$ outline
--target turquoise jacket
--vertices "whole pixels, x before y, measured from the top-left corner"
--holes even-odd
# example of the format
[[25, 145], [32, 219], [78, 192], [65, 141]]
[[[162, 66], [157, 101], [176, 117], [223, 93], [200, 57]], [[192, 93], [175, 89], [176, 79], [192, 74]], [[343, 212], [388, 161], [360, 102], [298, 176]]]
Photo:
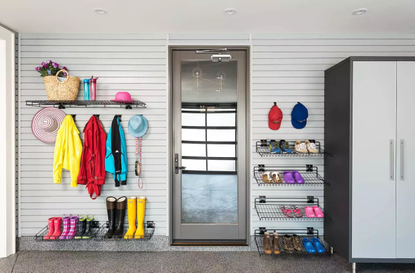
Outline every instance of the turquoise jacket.
[[[106, 146], [105, 169], [108, 172], [112, 173], [114, 178], [115, 184], [116, 187], [120, 187], [120, 181], [122, 186], [127, 184], [127, 150], [126, 145], [125, 136], [118, 117], [116, 116], [113, 121], [112, 125], [107, 136]], [[114, 156], [112, 148], [113, 144], [115, 147], [119, 146], [121, 151], [120, 152], [121, 161], [121, 165], [117, 168], [116, 159], [117, 155]], [[119, 138], [117, 137], [120, 141], [120, 143], [113, 143], [113, 131], [114, 129], [116, 134], [117, 130], [118, 128], [119, 133]], [[115, 129], [114, 126], [119, 126]], [[114, 152], [119, 152], [118, 149]]]

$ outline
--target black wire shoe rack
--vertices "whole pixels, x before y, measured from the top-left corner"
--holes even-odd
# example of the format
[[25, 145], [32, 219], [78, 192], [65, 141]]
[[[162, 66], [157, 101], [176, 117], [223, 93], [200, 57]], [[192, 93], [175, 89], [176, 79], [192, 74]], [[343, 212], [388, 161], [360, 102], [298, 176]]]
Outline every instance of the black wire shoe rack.
[[295, 147], [295, 141], [286, 141], [289, 145], [290, 153], [285, 152], [279, 153], [272, 153], [270, 149], [270, 144], [271, 142], [275, 142], [279, 143], [279, 140], [267, 140], [263, 139], [256, 142], [256, 152], [262, 157], [307, 157], [318, 158], [326, 156], [332, 156], [332, 154], [325, 152], [321, 147], [321, 145], [319, 141], [311, 140], [310, 138], [310, 141], [314, 141], [316, 148], [318, 152], [316, 153], [307, 152], [305, 153], [300, 153], [296, 152]]
[[[259, 218], [259, 220], [264, 221], [276, 220], [281, 221], [323, 221], [324, 217], [319, 218], [315, 217], [311, 218], [306, 216], [305, 211], [305, 207], [311, 207], [316, 206], [324, 213], [323, 209], [319, 206], [319, 199], [312, 196], [307, 196], [307, 198], [268, 198], [265, 196], [260, 196], [259, 198], [255, 198], [255, 209]], [[290, 210], [290, 213], [284, 213], [284, 210]], [[298, 214], [293, 211], [295, 210], [299, 210], [300, 210]]]
[[[101, 228], [99, 221], [91, 221], [91, 233], [89, 237], [90, 238], [80, 238], [76, 239], [74, 235], [73, 238], [69, 239], [59, 239], [59, 235], [56, 239], [45, 239], [45, 236], [49, 233], [49, 229], [48, 225], [41, 229], [35, 236], [35, 240], [38, 241], [52, 242], [61, 241], [61, 242], [77, 240], [77, 241], [86, 240], [90, 240], [95, 239], [98, 233]], [[79, 230], [82, 223], [78, 221], [77, 224], [75, 232]], [[62, 227], [61, 230], [62, 232]]]
[[72, 101], [60, 100], [62, 101], [40, 100], [26, 100], [26, 106], [43, 107], [56, 107], [60, 109], [73, 108], [84, 108], [89, 107], [96, 108], [125, 107], [125, 109], [140, 108], [145, 108], [147, 107], [145, 103], [140, 101], [130, 101], [126, 102], [120, 101], [103, 100], [89, 101], [78, 100]]
[[126, 233], [127, 233], [128, 227], [128, 226], [124, 227], [124, 233], [122, 237], [119, 237], [105, 238], [105, 236], [108, 231], [109, 227], [108, 222], [101, 227], [96, 236], [95, 239], [101, 241], [119, 241], [123, 240], [128, 241], [148, 241], [153, 237], [155, 230], [155, 223], [152, 221], [147, 221], [145, 224], [145, 233], [143, 238], [136, 238], [133, 234], [132, 236], [128, 236], [128, 238], [124, 238]]
[[[309, 165], [305, 165], [296, 167], [292, 166], [287, 166], [265, 165], [259, 165], [254, 167], [253, 171], [254, 177], [259, 187], [260, 186], [291, 186], [289, 187], [298, 186], [316, 186], [329, 185], [329, 183], [325, 182], [323, 178], [319, 174], [317, 166]], [[284, 171], [298, 171], [301, 175], [304, 180], [304, 183], [286, 183], [284, 176]], [[281, 184], [273, 181], [272, 176], [268, 181], [262, 177], [266, 174], [270, 174], [272, 173], [279, 174], [282, 180]], [[267, 176], [270, 177], [270, 175]]]
[[[264, 227], [259, 227], [261, 228], [255, 230], [254, 236], [258, 252], [260, 256], [269, 256], [276, 257], [293, 256], [328, 257], [332, 256], [331, 249], [328, 243], [319, 235], [319, 231], [311, 227], [307, 227], [306, 229], [268, 229]], [[264, 235], [267, 231], [270, 235], [270, 243], [273, 248], [273, 235], [275, 232], [278, 233], [278, 243], [280, 254], [274, 254], [273, 250], [271, 255], [264, 252]], [[286, 251], [284, 248], [283, 237], [286, 235], [292, 236], [294, 234], [300, 237], [301, 243], [301, 250]], [[325, 251], [324, 253], [318, 253], [317, 251], [314, 253], [308, 253], [305, 248], [302, 242], [304, 238], [308, 238], [312, 243], [312, 238], [318, 238]]]

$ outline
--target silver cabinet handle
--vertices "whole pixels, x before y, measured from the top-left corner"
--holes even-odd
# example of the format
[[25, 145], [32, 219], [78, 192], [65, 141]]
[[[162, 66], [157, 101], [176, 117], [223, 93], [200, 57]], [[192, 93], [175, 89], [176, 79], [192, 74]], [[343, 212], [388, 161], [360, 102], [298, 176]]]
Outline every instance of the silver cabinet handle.
[[403, 139], [401, 139], [400, 142], [400, 179], [403, 180], [404, 180], [404, 168], [405, 170], [404, 163], [404, 147], [405, 143]]
[[390, 180], [394, 180], [394, 140], [390, 140]]

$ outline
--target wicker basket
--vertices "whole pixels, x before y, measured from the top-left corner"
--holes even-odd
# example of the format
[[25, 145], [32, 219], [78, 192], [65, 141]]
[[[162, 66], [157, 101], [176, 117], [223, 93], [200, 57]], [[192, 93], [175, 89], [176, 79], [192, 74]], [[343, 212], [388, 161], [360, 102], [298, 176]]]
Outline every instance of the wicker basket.
[[[73, 101], [77, 99], [79, 88], [80, 80], [76, 77], [70, 77], [68, 72], [65, 70], [59, 70], [55, 76], [48, 76], [44, 77], [44, 81], [48, 100], [60, 100]], [[66, 72], [67, 76], [66, 80], [62, 82], [58, 80], [58, 74], [62, 72]]]

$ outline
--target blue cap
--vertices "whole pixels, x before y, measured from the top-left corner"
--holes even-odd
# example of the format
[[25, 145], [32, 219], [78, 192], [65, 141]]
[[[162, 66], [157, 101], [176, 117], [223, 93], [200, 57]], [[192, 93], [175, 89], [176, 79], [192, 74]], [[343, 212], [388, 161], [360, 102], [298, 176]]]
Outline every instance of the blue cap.
[[307, 109], [304, 105], [299, 102], [294, 106], [294, 107], [291, 114], [291, 118], [293, 127], [297, 129], [301, 129], [305, 127], [307, 123], [308, 114], [308, 110]]

